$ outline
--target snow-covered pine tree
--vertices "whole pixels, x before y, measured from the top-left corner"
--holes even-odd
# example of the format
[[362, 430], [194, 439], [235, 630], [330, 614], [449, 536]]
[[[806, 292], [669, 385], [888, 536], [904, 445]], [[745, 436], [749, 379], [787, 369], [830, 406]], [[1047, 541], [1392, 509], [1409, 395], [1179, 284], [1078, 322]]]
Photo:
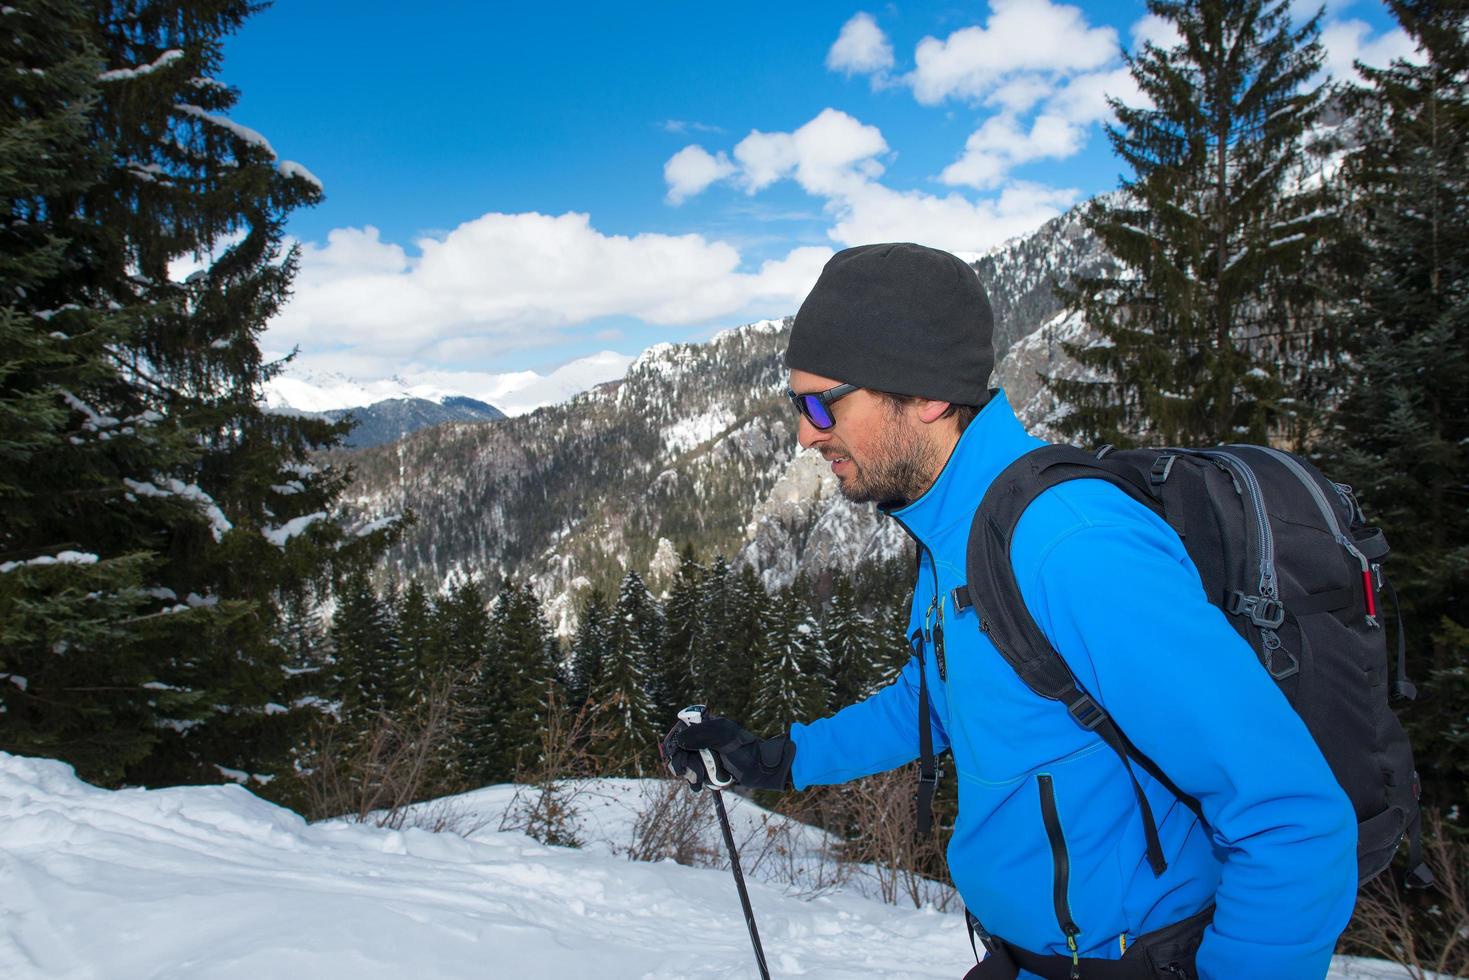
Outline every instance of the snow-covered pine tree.
[[759, 666], [766, 658], [773, 621], [774, 603], [751, 565], [744, 565], [739, 572], [730, 576], [729, 598], [725, 610], [725, 626], [727, 642], [726, 684], [721, 688], [718, 712], [739, 719], [749, 718], [753, 706]]
[[701, 581], [693, 614], [694, 628], [690, 654], [692, 685], [691, 701], [709, 704], [717, 713], [732, 716], [725, 707], [725, 694], [747, 678], [736, 678], [733, 671], [728, 622], [733, 576], [723, 555], [718, 555]]
[[812, 694], [812, 703], [805, 717], [813, 718], [825, 715], [831, 700], [831, 662], [825, 647], [822, 625], [822, 608], [816, 597], [815, 588], [809, 576], [801, 571], [782, 592], [782, 596], [797, 600], [800, 622], [796, 629], [799, 635], [799, 665], [804, 675], [815, 682], [817, 688]]
[[354, 735], [364, 732], [379, 714], [393, 715], [407, 704], [411, 687], [411, 666], [406, 662], [394, 615], [394, 602], [379, 596], [365, 568], [356, 568], [337, 591], [331, 630], [331, 637], [344, 719]]
[[1097, 338], [1066, 347], [1090, 374], [1077, 379], [1049, 378], [1046, 383], [1069, 410], [1057, 427], [1085, 444], [1153, 442], [1166, 445], [1279, 440], [1296, 445], [1313, 426], [1309, 406], [1325, 401], [1321, 388], [1339, 380], [1328, 364], [1334, 346], [1321, 250], [1332, 216], [1321, 181], [1307, 179], [1307, 129], [1320, 117], [1323, 89], [1309, 84], [1320, 68], [1319, 17], [1292, 28], [1290, 2], [1276, 0], [1148, 0], [1148, 11], [1176, 30], [1179, 43], [1164, 47], [1149, 42], [1127, 59], [1131, 74], [1150, 104], [1140, 108], [1112, 101], [1118, 122], [1107, 130], [1112, 146], [1133, 172], [1117, 194], [1096, 200], [1085, 221], [1124, 268], [1119, 274], [1083, 279], [1064, 292], [1069, 305], [1082, 313]]
[[875, 658], [876, 642], [871, 621], [858, 606], [851, 580], [846, 574], [838, 573], [834, 576], [832, 596], [821, 627], [821, 642], [829, 663], [830, 689], [829, 711], [836, 711], [865, 697], [877, 687], [883, 675], [882, 666]]
[[602, 675], [602, 666], [606, 659], [613, 640], [613, 611], [605, 594], [601, 590], [593, 589], [584, 599], [580, 613], [577, 631], [572, 641], [568, 706], [573, 711], [577, 711], [590, 700], [594, 691], [599, 688]]
[[629, 572], [623, 581], [611, 621], [610, 642], [601, 666], [600, 677], [591, 694], [599, 719], [599, 737], [589, 750], [601, 761], [604, 771], [623, 771], [640, 776], [655, 769], [658, 731], [654, 716], [655, 706], [648, 692], [648, 663], [659, 646], [661, 634], [661, 612], [642, 580], [635, 572]]
[[[382, 534], [356, 540], [334, 518], [344, 476], [307, 462], [308, 451], [336, 439], [341, 429], [315, 420], [262, 414], [258, 396], [273, 367], [260, 358], [258, 334], [286, 296], [296, 258], [282, 246], [285, 215], [320, 198], [320, 188], [303, 167], [278, 161], [263, 138], [225, 117], [238, 94], [216, 80], [223, 40], [256, 8], [244, 0], [144, 0], [121, 9], [110, 3], [43, 4], [6, 17], [4, 134], [0, 144], [0, 193], [6, 213], [0, 238], [0, 323], [7, 358], [0, 393], [6, 522], [0, 528], [0, 671], [6, 674], [0, 748], [59, 756], [99, 783], [217, 781], [223, 769], [289, 776], [292, 747], [315, 712], [293, 696], [276, 597], [305, 591], [381, 543]], [[184, 280], [173, 279], [170, 266], [182, 260], [198, 267]]]
[[1347, 395], [1333, 416], [1326, 447], [1332, 477], [1353, 484], [1370, 519], [1383, 529], [1394, 551], [1386, 563], [1408, 631], [1410, 669], [1422, 692], [1418, 703], [1405, 712], [1427, 799], [1447, 809], [1469, 797], [1469, 519], [1469, 215], [1469, 7], [1462, 0], [1389, 0], [1389, 5], [1419, 49], [1419, 59], [1363, 72], [1367, 88], [1354, 94], [1353, 106], [1362, 122], [1362, 142], [1343, 168], [1355, 193], [1345, 278], [1353, 283], [1350, 327], [1352, 363]]
[[677, 712], [696, 700], [692, 658], [701, 619], [699, 598], [705, 572], [697, 561], [691, 544], [686, 544], [680, 556], [680, 564], [664, 602], [664, 634], [661, 653], [655, 660], [651, 682], [656, 715], [660, 725], [672, 725]]
[[818, 627], [806, 598], [787, 587], [777, 598], [766, 648], [757, 676], [757, 686], [750, 718], [750, 729], [764, 737], [787, 731], [792, 722], [813, 720], [826, 713], [827, 693], [822, 675], [807, 672], [806, 665], [811, 660], [811, 647], [817, 646]]

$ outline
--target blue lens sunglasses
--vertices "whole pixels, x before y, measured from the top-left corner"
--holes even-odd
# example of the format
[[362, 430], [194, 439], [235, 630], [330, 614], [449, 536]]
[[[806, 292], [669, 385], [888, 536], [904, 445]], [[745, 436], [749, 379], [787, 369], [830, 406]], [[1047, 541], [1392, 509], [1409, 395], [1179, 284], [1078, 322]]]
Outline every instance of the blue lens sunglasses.
[[840, 384], [820, 392], [798, 394], [788, 387], [787, 394], [798, 412], [819, 431], [830, 430], [836, 424], [829, 407], [832, 403], [853, 392], [859, 390], [860, 386], [849, 384]]

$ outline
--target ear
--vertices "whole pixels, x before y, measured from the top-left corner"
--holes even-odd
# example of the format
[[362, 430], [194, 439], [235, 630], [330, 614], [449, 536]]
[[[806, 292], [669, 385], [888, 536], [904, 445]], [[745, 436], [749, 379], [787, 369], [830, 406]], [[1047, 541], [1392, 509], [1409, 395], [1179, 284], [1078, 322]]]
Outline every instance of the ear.
[[951, 402], [920, 399], [918, 406], [918, 415], [921, 421], [928, 423], [932, 423], [938, 420], [951, 406]]

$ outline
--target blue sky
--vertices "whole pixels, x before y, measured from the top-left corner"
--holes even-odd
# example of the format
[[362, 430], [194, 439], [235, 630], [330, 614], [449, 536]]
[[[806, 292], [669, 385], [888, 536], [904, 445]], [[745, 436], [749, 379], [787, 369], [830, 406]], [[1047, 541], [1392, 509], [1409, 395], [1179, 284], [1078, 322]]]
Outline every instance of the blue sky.
[[[222, 77], [243, 93], [233, 118], [266, 134], [280, 155], [308, 166], [327, 188], [323, 205], [294, 214], [288, 228], [305, 247], [296, 298], [265, 335], [268, 349], [302, 348], [301, 368], [338, 370], [363, 378], [547, 370], [604, 349], [631, 356], [655, 341], [699, 339], [724, 326], [793, 312], [831, 251], [863, 241], [909, 239], [968, 253], [980, 252], [1117, 183], [1119, 169], [1101, 131], [1103, 93], [1129, 98], [1119, 49], [1163, 34], [1133, 0], [1066, 4], [1043, 0], [942, 3], [543, 4], [278, 0], [228, 42]], [[1332, 0], [1325, 22], [1328, 56], [1340, 71], [1356, 56], [1379, 63], [1407, 49], [1378, 0]]]

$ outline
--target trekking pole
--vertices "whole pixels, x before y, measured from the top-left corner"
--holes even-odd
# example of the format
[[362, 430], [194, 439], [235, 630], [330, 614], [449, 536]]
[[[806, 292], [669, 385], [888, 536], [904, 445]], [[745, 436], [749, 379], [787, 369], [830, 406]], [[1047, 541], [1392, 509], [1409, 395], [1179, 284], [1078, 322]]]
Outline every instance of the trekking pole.
[[[769, 974], [734, 840], [731, 826], [722, 797], [722, 791], [733, 783], [733, 779], [721, 769], [712, 751], [704, 748], [700, 753], [705, 766], [707, 784], [713, 792], [715, 804], [742, 907], [758, 965], [761, 980], [770, 980]], [[707, 708], [703, 705], [693, 705], [678, 712], [678, 721], [686, 725], [701, 724]]]

